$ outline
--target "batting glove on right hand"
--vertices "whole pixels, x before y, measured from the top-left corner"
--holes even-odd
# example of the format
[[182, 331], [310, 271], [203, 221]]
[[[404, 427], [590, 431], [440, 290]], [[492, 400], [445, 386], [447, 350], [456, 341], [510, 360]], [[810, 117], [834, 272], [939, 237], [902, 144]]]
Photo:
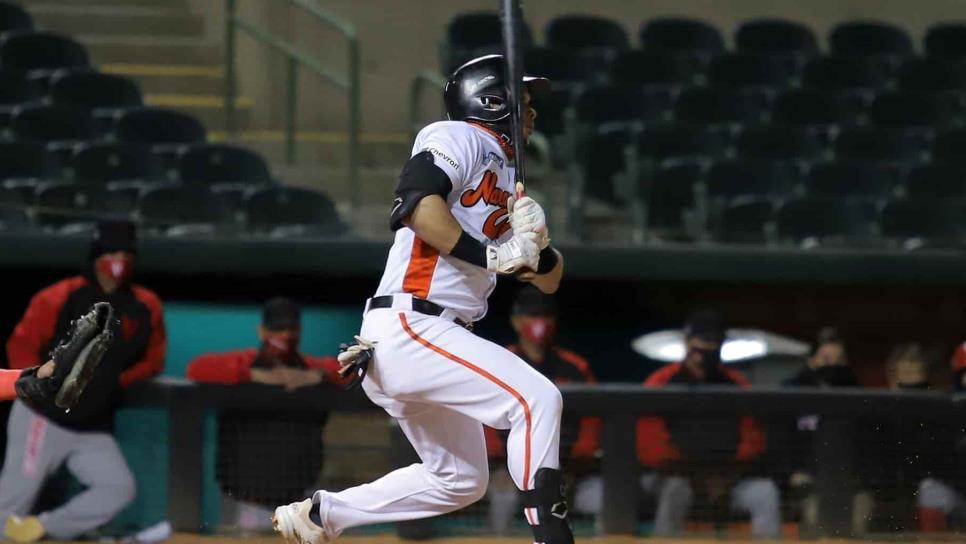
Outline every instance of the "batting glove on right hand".
[[492, 272], [509, 275], [524, 269], [536, 270], [538, 266], [540, 249], [537, 242], [538, 234], [533, 232], [524, 232], [520, 233], [514, 233], [513, 237], [503, 244], [486, 246], [487, 269]]
[[[508, 220], [514, 233], [533, 232], [538, 234], [537, 241], [539, 249], [544, 249], [549, 245], [550, 241], [546, 220], [545, 213], [541, 206], [529, 196], [523, 196], [518, 199], [512, 195], [508, 200], [507, 206], [509, 215]], [[517, 183], [518, 194], [522, 194], [522, 184]]]

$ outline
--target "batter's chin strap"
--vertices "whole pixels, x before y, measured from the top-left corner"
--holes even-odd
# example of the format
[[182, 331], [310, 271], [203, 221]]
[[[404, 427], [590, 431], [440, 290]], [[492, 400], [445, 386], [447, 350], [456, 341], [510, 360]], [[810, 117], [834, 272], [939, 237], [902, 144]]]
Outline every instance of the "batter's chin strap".
[[566, 490], [562, 472], [556, 469], [546, 468], [541, 468], [536, 471], [534, 489], [522, 492], [524, 508], [533, 508], [537, 510], [538, 523], [531, 526], [534, 536], [534, 542], [546, 544], [574, 544], [574, 539], [572, 529], [569, 522], [566, 498]]

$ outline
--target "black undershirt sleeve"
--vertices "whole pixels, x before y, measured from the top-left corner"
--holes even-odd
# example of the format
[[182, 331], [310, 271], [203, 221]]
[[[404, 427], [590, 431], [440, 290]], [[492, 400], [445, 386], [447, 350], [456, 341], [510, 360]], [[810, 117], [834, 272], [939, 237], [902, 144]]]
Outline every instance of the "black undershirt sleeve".
[[421, 200], [427, 196], [438, 195], [445, 199], [452, 189], [452, 183], [448, 175], [435, 164], [433, 154], [427, 150], [412, 156], [403, 168], [398, 180], [390, 220], [390, 227], [394, 232], [403, 226], [403, 221], [408, 218]]

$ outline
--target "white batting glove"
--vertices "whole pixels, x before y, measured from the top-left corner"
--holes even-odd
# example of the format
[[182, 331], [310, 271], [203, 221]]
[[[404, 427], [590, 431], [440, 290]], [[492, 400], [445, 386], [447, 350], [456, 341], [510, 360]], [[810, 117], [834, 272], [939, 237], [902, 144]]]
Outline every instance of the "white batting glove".
[[366, 361], [370, 358], [375, 347], [375, 343], [356, 335], [354, 337], [355, 343], [344, 347], [337, 357], [340, 367], [339, 374], [345, 376], [352, 370], [354, 366]]
[[[524, 196], [518, 199], [514, 195], [508, 198], [507, 206], [509, 215], [508, 220], [514, 233], [533, 232], [538, 234], [537, 242], [540, 249], [544, 249], [549, 245], [550, 241], [546, 220], [545, 213], [541, 206], [529, 196]], [[522, 187], [518, 183], [517, 192], [521, 191]]]
[[514, 233], [512, 238], [503, 244], [487, 246], [486, 251], [487, 267], [489, 271], [501, 274], [512, 274], [519, 270], [526, 269], [536, 270], [539, 263], [539, 255], [540, 249], [537, 243], [538, 234], [531, 232]]

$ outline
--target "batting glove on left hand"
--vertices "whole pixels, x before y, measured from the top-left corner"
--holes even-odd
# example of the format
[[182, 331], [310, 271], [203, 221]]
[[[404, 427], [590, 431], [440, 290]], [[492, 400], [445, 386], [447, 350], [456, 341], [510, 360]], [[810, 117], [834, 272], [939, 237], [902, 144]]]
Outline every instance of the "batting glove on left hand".
[[351, 373], [352, 377], [346, 385], [347, 389], [351, 388], [358, 384], [364, 378], [375, 348], [375, 343], [356, 335], [352, 344], [340, 344], [340, 352], [337, 357], [340, 366], [339, 375], [343, 378], [347, 378]]

